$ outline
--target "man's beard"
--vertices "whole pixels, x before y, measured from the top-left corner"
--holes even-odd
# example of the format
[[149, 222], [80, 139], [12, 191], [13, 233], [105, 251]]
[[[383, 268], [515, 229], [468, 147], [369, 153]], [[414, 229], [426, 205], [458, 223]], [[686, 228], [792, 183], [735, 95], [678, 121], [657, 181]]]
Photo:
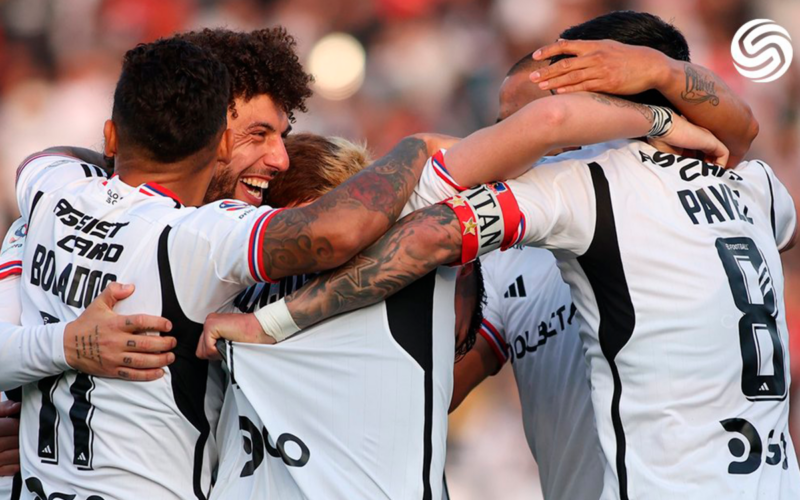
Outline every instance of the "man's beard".
[[203, 204], [209, 203], [223, 199], [234, 199], [238, 178], [232, 172], [230, 168], [224, 169], [218, 169], [210, 183], [204, 198]]

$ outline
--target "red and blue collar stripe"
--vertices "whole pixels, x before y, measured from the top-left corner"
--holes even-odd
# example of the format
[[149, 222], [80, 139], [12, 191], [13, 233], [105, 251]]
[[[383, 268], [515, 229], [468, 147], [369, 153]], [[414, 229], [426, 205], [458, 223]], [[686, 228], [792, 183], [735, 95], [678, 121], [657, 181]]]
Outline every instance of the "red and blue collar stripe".
[[183, 204], [178, 196], [174, 193], [168, 189], [155, 183], [147, 183], [140, 186], [139, 191], [144, 194], [150, 196], [156, 196], [167, 197], [173, 199], [178, 205], [182, 206]]

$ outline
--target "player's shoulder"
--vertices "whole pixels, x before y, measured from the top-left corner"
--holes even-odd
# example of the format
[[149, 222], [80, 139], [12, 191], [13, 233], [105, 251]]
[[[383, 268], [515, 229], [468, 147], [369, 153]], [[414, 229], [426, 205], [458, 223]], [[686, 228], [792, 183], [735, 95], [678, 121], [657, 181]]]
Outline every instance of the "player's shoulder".
[[546, 249], [520, 245], [516, 245], [504, 251], [498, 251], [492, 252], [482, 257], [481, 262], [484, 270], [483, 274], [499, 286], [507, 281], [511, 282], [521, 273], [526, 275], [533, 282], [538, 282], [544, 279], [554, 270], [558, 273], [556, 257]]
[[190, 232], [211, 239], [220, 234], [226, 233], [241, 225], [251, 226], [255, 223], [268, 219], [279, 210], [268, 206], [257, 207], [237, 200], [226, 199], [212, 202], [199, 207], [187, 210], [179, 219], [174, 222], [173, 227], [183, 232]]
[[17, 170], [17, 183], [22, 179], [34, 177], [38, 174], [46, 174], [49, 178], [58, 177], [59, 182], [74, 180], [97, 178], [98, 177], [107, 177], [105, 171], [98, 166], [81, 160], [63, 153], [40, 152], [27, 157], [20, 165]]
[[0, 248], [0, 279], [10, 276], [21, 274], [22, 268], [22, 257], [24, 249], [24, 243], [27, 232], [27, 224], [21, 217], [11, 225], [2, 242], [2, 248]]

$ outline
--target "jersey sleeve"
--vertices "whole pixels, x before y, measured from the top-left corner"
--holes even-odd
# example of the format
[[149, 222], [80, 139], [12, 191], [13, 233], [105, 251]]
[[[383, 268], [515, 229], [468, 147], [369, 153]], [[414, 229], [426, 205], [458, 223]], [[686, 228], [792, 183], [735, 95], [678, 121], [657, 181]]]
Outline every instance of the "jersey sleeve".
[[483, 319], [478, 333], [488, 342], [499, 362], [499, 368], [493, 375], [497, 373], [508, 360], [510, 352], [505, 338], [506, 330], [506, 326], [503, 320], [502, 307], [501, 300], [503, 296], [499, 293], [492, 277], [493, 274], [490, 266], [485, 266], [483, 275], [487, 301], [483, 309]]
[[445, 162], [446, 150], [442, 149], [428, 159], [417, 185], [403, 211], [401, 216], [405, 216], [412, 212], [440, 202], [468, 189], [458, 184], [448, 172]]
[[22, 271], [22, 258], [24, 247], [23, 247], [27, 231], [27, 224], [25, 224], [24, 219], [20, 218], [13, 223], [2, 242], [2, 248], [0, 248], [0, 281], [20, 275]]
[[784, 184], [779, 180], [770, 166], [763, 162], [757, 161], [763, 168], [766, 174], [769, 186], [771, 198], [770, 217], [773, 232], [778, 249], [782, 250], [790, 244], [797, 228], [797, 217], [794, 202], [790, 194]]
[[43, 153], [29, 158], [21, 164], [17, 171], [16, 184], [16, 194], [20, 213], [25, 220], [29, 220], [30, 212], [38, 193], [46, 193], [62, 187], [77, 180], [96, 177], [106, 177], [104, 171], [97, 166], [86, 163], [67, 155]]
[[271, 220], [281, 210], [268, 207], [257, 208], [239, 201], [225, 200], [203, 206], [174, 225], [170, 231], [168, 248], [170, 269], [183, 306], [202, 310], [212, 304], [227, 303], [245, 288], [259, 282], [272, 282], [267, 275], [266, 267], [261, 250]]
[[515, 195], [521, 215], [519, 229], [514, 244], [546, 248], [566, 257], [576, 257], [585, 253], [592, 241], [596, 219], [596, 207], [592, 176], [587, 166], [578, 160], [545, 160], [518, 178], [507, 181], [507, 185]]

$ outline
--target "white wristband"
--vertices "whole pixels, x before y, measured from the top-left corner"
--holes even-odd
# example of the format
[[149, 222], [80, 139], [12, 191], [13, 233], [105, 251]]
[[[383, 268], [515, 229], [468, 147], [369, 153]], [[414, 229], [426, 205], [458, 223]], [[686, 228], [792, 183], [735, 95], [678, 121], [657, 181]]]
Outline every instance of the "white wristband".
[[663, 107], [644, 104], [653, 112], [653, 122], [650, 130], [646, 136], [650, 138], [659, 138], [668, 134], [674, 125], [673, 112], [670, 108]]
[[261, 309], [257, 310], [254, 314], [259, 323], [266, 334], [274, 338], [276, 342], [280, 342], [301, 330], [296, 324], [289, 311], [284, 299], [279, 300]]

